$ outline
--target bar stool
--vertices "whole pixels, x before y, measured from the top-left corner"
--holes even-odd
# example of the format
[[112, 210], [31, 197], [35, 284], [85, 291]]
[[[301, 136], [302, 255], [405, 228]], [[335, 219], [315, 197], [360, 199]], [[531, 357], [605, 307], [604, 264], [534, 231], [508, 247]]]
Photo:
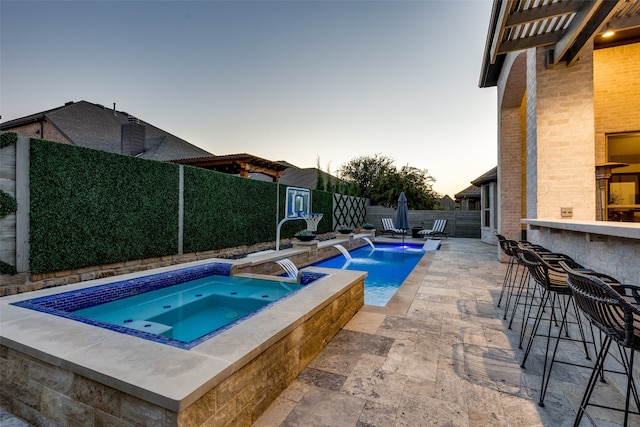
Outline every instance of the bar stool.
[[630, 396], [634, 398], [636, 409], [640, 408], [640, 400], [633, 376], [634, 358], [636, 351], [640, 350], [640, 286], [609, 284], [596, 275], [584, 274], [576, 271], [564, 262], [559, 264], [568, 274], [567, 283], [581, 312], [599, 329], [604, 338], [573, 425], [578, 426], [584, 414], [595, 425], [594, 421], [586, 411], [587, 406], [603, 406], [590, 402], [591, 398], [598, 376], [602, 374], [611, 344], [615, 341], [618, 347], [622, 363], [627, 380], [625, 404], [624, 408], [606, 407], [613, 410], [624, 411], [624, 426], [628, 426], [629, 414], [639, 414], [630, 410]]
[[496, 234], [501, 249], [504, 254], [508, 256], [509, 260], [497, 306], [499, 308], [506, 290], [507, 294], [507, 298], [504, 313], [504, 319], [506, 320], [510, 296], [514, 287], [518, 272], [519, 263], [517, 261], [517, 256], [515, 252], [515, 247], [517, 247], [517, 242], [506, 239], [502, 234]]
[[[503, 319], [506, 320], [512, 296], [518, 296], [523, 286], [521, 284], [516, 290], [516, 284], [518, 280], [518, 275], [521, 270], [522, 263], [519, 262], [517, 251], [518, 246], [522, 245], [536, 250], [545, 251], [547, 250], [537, 245], [533, 245], [528, 242], [511, 240], [507, 239], [501, 234], [496, 234], [500, 246], [503, 253], [509, 257], [509, 263], [505, 275], [497, 307], [499, 308], [506, 291], [506, 303], [505, 305]], [[513, 314], [508, 328], [510, 329], [513, 321]], [[521, 275], [521, 283], [526, 279]], [[526, 268], [522, 268], [522, 272], [526, 273]]]
[[[581, 341], [585, 350], [586, 359], [590, 360], [588, 347], [578, 310], [567, 282], [567, 273], [559, 265], [560, 260], [575, 269], [580, 269], [584, 271], [592, 271], [585, 269], [569, 257], [562, 254], [549, 254], [541, 255], [529, 249], [522, 248], [518, 252], [519, 256], [528, 269], [531, 277], [540, 288], [542, 292], [541, 300], [536, 313], [535, 318], [521, 365], [524, 369], [536, 336], [542, 336], [546, 338], [546, 344], [539, 405], [544, 408], [544, 400], [554, 362], [568, 364], [574, 366], [590, 368], [590, 365], [583, 365], [571, 362], [556, 360], [557, 348], [560, 339], [572, 341]], [[567, 316], [569, 307], [573, 307], [580, 336], [579, 340], [570, 337]], [[549, 362], [549, 351], [553, 324], [559, 327], [554, 350]], [[546, 334], [538, 335], [538, 328], [543, 320], [549, 321], [549, 325]], [[527, 325], [531, 317], [531, 306], [523, 324]], [[556, 309], [560, 311], [562, 321], [558, 326], [558, 318], [555, 314]], [[545, 311], [549, 313], [548, 318], [544, 318]], [[566, 332], [562, 338], [562, 329]]]
[[[535, 300], [540, 301], [542, 294], [535, 286], [531, 289], [530, 282], [530, 274], [528, 266], [524, 261], [521, 252], [526, 249], [545, 256], [550, 255], [554, 255], [544, 247], [526, 242], [518, 242], [513, 249], [519, 267], [522, 267], [521, 279], [517, 289], [515, 289], [511, 292], [517, 297], [513, 306], [508, 328], [511, 329], [519, 306], [523, 305], [523, 317], [520, 330], [518, 348], [522, 350], [522, 345], [525, 335], [527, 322], [526, 321], [529, 317], [532, 308], [536, 306]], [[521, 304], [521, 299], [524, 294], [524, 302]]]

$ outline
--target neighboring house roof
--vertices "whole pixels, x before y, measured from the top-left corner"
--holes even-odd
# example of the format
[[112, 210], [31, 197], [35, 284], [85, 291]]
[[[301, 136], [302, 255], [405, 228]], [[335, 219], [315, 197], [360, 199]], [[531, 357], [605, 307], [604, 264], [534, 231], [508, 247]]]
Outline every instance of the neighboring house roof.
[[148, 123], [131, 116], [125, 112], [107, 108], [99, 104], [95, 104], [83, 101], [67, 103], [63, 106], [9, 121], [0, 124], [0, 130], [7, 131], [33, 122], [46, 122], [55, 127], [68, 140], [58, 141], [115, 153], [122, 153], [122, 126], [132, 122], [138, 123], [145, 128], [145, 149], [137, 157], [163, 161], [183, 158], [209, 156], [211, 153]]
[[481, 186], [488, 183], [493, 182], [497, 182], [497, 166], [471, 181], [472, 185], [468, 187], [460, 192], [454, 195], [455, 199], [468, 198], [481, 198]]
[[[36, 131], [40, 126], [28, 126], [34, 124], [45, 124], [55, 129], [54, 137], [44, 134], [45, 139], [121, 154], [139, 153], [134, 155], [141, 158], [179, 163], [257, 179], [268, 177], [285, 185], [312, 189], [316, 188], [318, 172], [316, 168], [300, 168], [284, 161], [272, 161], [245, 153], [224, 155], [217, 156], [123, 111], [84, 101], [66, 103], [62, 106], [1, 123], [0, 130], [21, 132], [33, 127], [31, 137], [43, 137]], [[123, 131], [127, 126], [137, 128], [131, 133], [140, 137], [138, 147], [145, 146], [141, 152], [132, 149], [128, 152], [123, 153]], [[320, 171], [326, 183], [330, 179], [334, 184], [338, 179], [325, 172]]]
[[442, 197], [441, 197], [439, 201], [440, 206], [444, 209], [447, 210], [451, 210], [455, 209], [455, 202], [450, 196], [446, 195]]
[[[487, 37], [481, 72], [479, 86], [484, 87], [496, 86], [507, 53], [538, 47], [547, 47], [547, 64], [550, 68], [565, 60], [567, 65], [571, 65], [579, 59], [586, 46], [592, 43], [597, 48], [636, 42], [640, 36], [640, 27], [638, 23], [640, 16], [640, 0], [580, 1], [561, 1], [551, 0], [531, 1], [509, 0], [494, 0]], [[614, 38], [597, 37], [605, 28], [617, 31]]]
[[339, 179], [327, 173], [316, 168], [301, 168], [284, 161], [279, 161], [277, 162], [286, 167], [285, 174], [278, 180], [281, 184], [298, 187], [312, 189], [316, 189], [317, 186], [318, 172], [321, 174], [325, 183], [331, 180], [331, 183], [335, 184]]
[[497, 182], [497, 166], [496, 166], [471, 182], [474, 186], [478, 186], [479, 187], [482, 185], [487, 184], [493, 182]]
[[455, 195], [455, 199], [472, 198], [478, 198], [478, 200], [481, 196], [481, 188], [477, 186], [473, 185], [471, 185], [465, 189]]

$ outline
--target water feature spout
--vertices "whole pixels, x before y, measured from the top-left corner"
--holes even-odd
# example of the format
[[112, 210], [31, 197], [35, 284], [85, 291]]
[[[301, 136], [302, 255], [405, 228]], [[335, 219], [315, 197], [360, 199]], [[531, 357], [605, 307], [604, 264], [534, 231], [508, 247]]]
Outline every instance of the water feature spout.
[[294, 264], [290, 259], [287, 258], [283, 259], [274, 261], [281, 266], [285, 271], [286, 272], [288, 277], [293, 279], [297, 279], [299, 271], [295, 264]]
[[341, 252], [347, 260], [352, 260], [352, 256], [350, 254], [343, 246], [339, 244], [332, 245]]
[[373, 243], [369, 238], [365, 237], [363, 237], [363, 240], [367, 242], [374, 250], [375, 248], [375, 247]]

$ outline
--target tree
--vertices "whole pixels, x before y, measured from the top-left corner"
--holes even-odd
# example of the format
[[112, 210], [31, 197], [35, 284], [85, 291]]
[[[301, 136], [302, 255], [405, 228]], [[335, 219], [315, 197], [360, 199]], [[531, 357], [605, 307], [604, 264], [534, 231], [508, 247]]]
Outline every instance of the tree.
[[316, 189], [319, 190], [326, 191], [326, 184], [323, 177], [323, 173], [320, 167], [320, 158], [318, 155], [316, 160], [317, 166], [317, 176]]
[[435, 180], [426, 169], [422, 170], [408, 165], [404, 166], [398, 170], [393, 164], [393, 159], [377, 154], [371, 157], [363, 156], [354, 159], [339, 168], [340, 177], [350, 185], [357, 186], [360, 195], [370, 199], [372, 205], [380, 205], [388, 207], [395, 207], [400, 194], [403, 190], [408, 200], [409, 209], [433, 209], [437, 207], [439, 195], [432, 190]]
[[429, 173], [426, 169], [420, 169], [406, 165], [402, 167], [399, 172], [400, 178], [400, 188], [404, 191], [408, 201], [408, 207], [411, 209], [424, 209], [428, 210], [433, 209], [438, 205], [438, 201], [439, 195], [433, 191], [433, 185], [436, 180]]
[[395, 171], [393, 164], [393, 159], [376, 153], [374, 156], [361, 156], [353, 159], [339, 168], [337, 172], [339, 177], [344, 181], [349, 182], [357, 188], [359, 195], [366, 198], [370, 198], [376, 180], [387, 173]]

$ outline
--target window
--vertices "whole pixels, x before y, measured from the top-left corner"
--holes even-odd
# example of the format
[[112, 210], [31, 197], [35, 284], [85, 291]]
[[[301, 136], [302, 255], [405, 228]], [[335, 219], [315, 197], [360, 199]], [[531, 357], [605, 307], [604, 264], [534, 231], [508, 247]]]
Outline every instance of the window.
[[490, 186], [485, 184], [483, 187], [484, 197], [484, 208], [483, 227], [491, 227], [491, 204], [492, 206]]
[[627, 164], [627, 166], [613, 168], [610, 180], [609, 178], [607, 212], [609, 221], [640, 222], [640, 131], [631, 133], [607, 135], [607, 161], [610, 162]]

